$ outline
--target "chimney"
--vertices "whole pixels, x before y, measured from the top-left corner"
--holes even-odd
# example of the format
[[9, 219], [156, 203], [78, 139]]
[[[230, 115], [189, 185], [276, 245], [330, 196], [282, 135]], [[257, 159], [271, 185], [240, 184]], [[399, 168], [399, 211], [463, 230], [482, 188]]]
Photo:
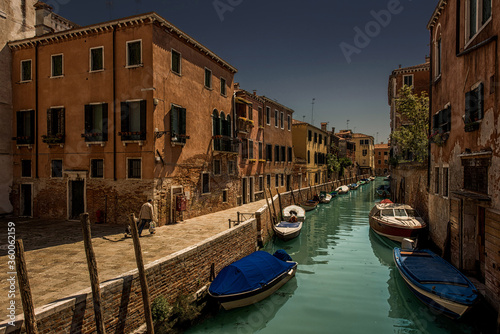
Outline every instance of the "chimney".
[[335, 127], [332, 127], [332, 133], [335, 134]]
[[36, 36], [41, 36], [55, 31], [51, 28], [50, 23], [51, 19], [51, 15], [53, 8], [47, 4], [40, 1], [38, 1], [34, 4], [36, 17], [35, 22], [35, 30]]
[[235, 82], [234, 85], [233, 84], [235, 90], [239, 90], [240, 88], [240, 86], [238, 82]]
[[327, 129], [327, 122], [322, 122], [321, 125], [321, 130], [325, 131], [326, 133]]
[[425, 57], [425, 61], [426, 63], [430, 63], [430, 56], [426, 55]]
[[257, 90], [253, 90], [253, 95], [256, 96], [257, 94]]

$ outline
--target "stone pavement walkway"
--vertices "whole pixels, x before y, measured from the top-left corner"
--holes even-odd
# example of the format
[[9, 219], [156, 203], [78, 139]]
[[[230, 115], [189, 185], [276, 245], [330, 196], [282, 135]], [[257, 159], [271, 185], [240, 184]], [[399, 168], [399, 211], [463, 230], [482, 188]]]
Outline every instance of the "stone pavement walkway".
[[[79, 291], [90, 287], [90, 283], [80, 221], [58, 221], [14, 219], [17, 239], [23, 239], [29, 277], [35, 308], [72, 295]], [[237, 212], [253, 213], [265, 205], [265, 200], [259, 201], [218, 212], [190, 219], [174, 224], [159, 227], [153, 236], [146, 229], [140, 240], [145, 264], [149, 263], [203, 241], [229, 228], [228, 219], [237, 220]], [[102, 282], [118, 277], [127, 272], [136, 268], [135, 258], [132, 238], [124, 238], [125, 225], [92, 224], [93, 245], [96, 256], [100, 281]], [[7, 267], [7, 231], [9, 219], [1, 219], [0, 230], [3, 239], [0, 243], [0, 305], [8, 305], [9, 301], [8, 296]], [[16, 292], [16, 314], [22, 313], [20, 296]], [[8, 319], [5, 309], [0, 314], [0, 324]]]

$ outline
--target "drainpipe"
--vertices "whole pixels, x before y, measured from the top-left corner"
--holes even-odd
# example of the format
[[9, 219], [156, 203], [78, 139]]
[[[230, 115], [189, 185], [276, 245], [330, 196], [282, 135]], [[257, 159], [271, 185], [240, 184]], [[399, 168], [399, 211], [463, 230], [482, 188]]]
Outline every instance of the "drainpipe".
[[[429, 123], [428, 134], [429, 139], [431, 134], [432, 128], [431, 130], [432, 120], [432, 99], [433, 77], [433, 53], [434, 55], [433, 48], [433, 34], [434, 28], [431, 28], [430, 33], [430, 65], [429, 78], [430, 76], [429, 85], [429, 118], [428, 125]], [[428, 140], [428, 144], [427, 179], [427, 188], [430, 192], [431, 178], [431, 144]]]
[[38, 42], [36, 42], [35, 47], [35, 132], [34, 136], [35, 146], [35, 178], [38, 179], [39, 177], [39, 157], [38, 126], [38, 110], [39, 94], [38, 89], [39, 85], [38, 56]]
[[115, 181], [117, 180], [116, 173], [116, 126], [117, 128], [116, 119], [116, 83], [115, 85], [116, 79], [116, 69], [115, 48], [116, 32], [116, 28], [117, 27], [113, 26], [112, 45], [112, 54], [113, 64], [112, 69], [113, 73], [112, 77], [113, 101], [113, 132], [112, 130], [113, 137], [113, 180]]
[[457, 0], [456, 20], [456, 35], [455, 33], [456, 41], [455, 39], [456, 53], [457, 57], [458, 57], [460, 49], [460, 17], [461, 1], [459, 0]]

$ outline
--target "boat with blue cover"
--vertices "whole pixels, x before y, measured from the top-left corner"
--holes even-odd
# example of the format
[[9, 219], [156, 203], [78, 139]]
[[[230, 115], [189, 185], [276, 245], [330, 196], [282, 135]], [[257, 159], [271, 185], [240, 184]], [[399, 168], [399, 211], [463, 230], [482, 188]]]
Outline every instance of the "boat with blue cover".
[[457, 319], [464, 315], [467, 311], [475, 305], [478, 299], [478, 294], [476, 289], [472, 283], [457, 269], [452, 265], [431, 251], [426, 249], [422, 250], [410, 250], [398, 248], [394, 248], [393, 254], [396, 265], [402, 277], [412, 292], [424, 303], [430, 307], [452, 318]]
[[262, 300], [269, 296], [294, 277], [297, 269], [297, 262], [292, 261], [291, 257], [283, 250], [279, 250], [273, 255], [263, 251], [257, 251], [223, 268], [216, 277], [210, 286], [208, 292], [211, 297], [220, 302], [224, 309], [228, 310], [253, 304]]

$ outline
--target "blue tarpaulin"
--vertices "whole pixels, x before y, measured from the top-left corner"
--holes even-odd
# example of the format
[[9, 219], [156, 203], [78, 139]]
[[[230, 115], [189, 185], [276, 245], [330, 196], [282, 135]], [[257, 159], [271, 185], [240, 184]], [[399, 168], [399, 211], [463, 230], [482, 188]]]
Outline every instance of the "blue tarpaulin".
[[257, 289], [266, 284], [278, 276], [294, 267], [296, 263], [290, 263], [283, 261], [268, 253], [263, 251], [257, 251], [223, 268], [211, 284], [209, 290], [212, 295], [227, 295], [240, 293]]

